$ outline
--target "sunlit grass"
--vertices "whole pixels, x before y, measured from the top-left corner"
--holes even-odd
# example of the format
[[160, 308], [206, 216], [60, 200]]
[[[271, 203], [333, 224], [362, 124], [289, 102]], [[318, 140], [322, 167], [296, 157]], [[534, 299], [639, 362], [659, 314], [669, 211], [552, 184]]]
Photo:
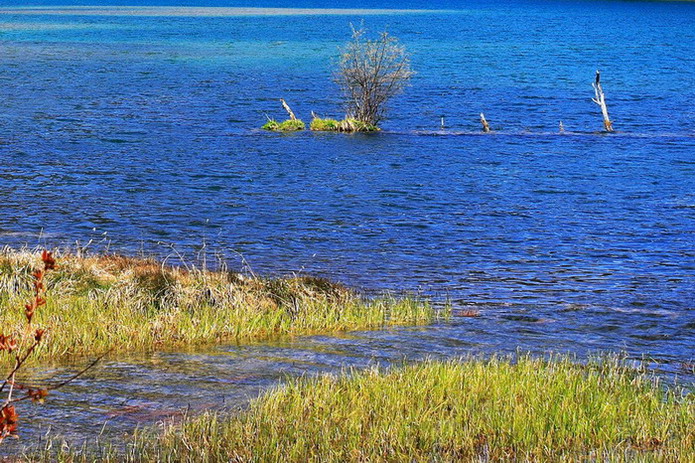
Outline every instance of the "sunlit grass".
[[317, 118], [313, 118], [310, 125], [310, 129], [313, 131], [338, 131], [340, 122], [338, 120], [326, 118], [327, 119]]
[[140, 433], [125, 455], [103, 450], [99, 459], [89, 452], [48, 453], [44, 456], [64, 461], [223, 462], [383, 462], [517, 461], [522, 462], [646, 461], [695, 462], [695, 401], [692, 393], [662, 387], [653, 377], [610, 359], [579, 366], [563, 356], [549, 361], [523, 357], [512, 363], [509, 359], [433, 361], [387, 370], [373, 369], [344, 375], [295, 380], [264, 394], [236, 417], [208, 414], [168, 428], [162, 433]]
[[[35, 325], [47, 329], [47, 336], [34, 359], [96, 354], [107, 351], [151, 350], [160, 347], [231, 340], [256, 340], [282, 336], [432, 322], [439, 312], [425, 302], [412, 298], [387, 297], [366, 299], [340, 285], [321, 278], [301, 277], [269, 279], [222, 271], [209, 271], [168, 267], [152, 260], [113, 256], [79, 257], [72, 255], [57, 255], [58, 268], [46, 276], [48, 303], [35, 314]], [[23, 307], [31, 292], [31, 272], [40, 262], [38, 254], [6, 249], [0, 252], [0, 324], [6, 332], [23, 329]]]
[[310, 129], [313, 131], [328, 131], [352, 133], [359, 132], [377, 132], [380, 130], [377, 126], [365, 123], [355, 119], [349, 118], [340, 121], [333, 119], [323, 119], [314, 117], [310, 125]]
[[300, 131], [305, 129], [305, 125], [304, 122], [298, 119], [289, 119], [282, 122], [279, 122], [273, 119], [266, 122], [261, 128], [264, 130], [272, 131], [285, 132]]

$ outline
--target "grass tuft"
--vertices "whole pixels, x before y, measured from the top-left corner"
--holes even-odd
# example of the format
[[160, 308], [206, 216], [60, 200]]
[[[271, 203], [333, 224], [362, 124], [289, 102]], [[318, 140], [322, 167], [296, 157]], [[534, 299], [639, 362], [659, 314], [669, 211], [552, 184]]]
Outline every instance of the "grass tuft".
[[348, 118], [340, 122], [339, 129], [342, 132], [375, 132], [380, 131], [380, 128], [375, 125], [369, 124], [356, 119]]
[[328, 119], [314, 118], [309, 126], [312, 131], [338, 131], [340, 122], [334, 119]]
[[312, 131], [331, 131], [351, 133], [360, 132], [376, 132], [380, 130], [377, 126], [365, 123], [355, 119], [349, 118], [340, 121], [333, 119], [326, 119], [314, 118], [309, 126]]
[[605, 359], [581, 366], [564, 357], [544, 360], [523, 356], [513, 363], [510, 359], [431, 361], [388, 370], [373, 369], [344, 375], [295, 380], [266, 393], [251, 403], [250, 408], [235, 417], [209, 413], [166, 428], [163, 433], [140, 433], [124, 455], [101, 449], [100, 457], [92, 460], [91, 451], [55, 454], [41, 458], [68, 462], [86, 461], [285, 462], [507, 461], [566, 462], [603, 461], [680, 462], [695, 461], [694, 394], [664, 387], [643, 371], [633, 370], [617, 360]]
[[305, 130], [305, 126], [304, 122], [298, 119], [289, 119], [282, 122], [278, 122], [272, 119], [267, 122], [261, 127], [263, 130], [284, 132], [297, 131]]
[[[57, 255], [59, 266], [45, 278], [51, 297], [34, 319], [37, 326], [46, 329], [48, 339], [36, 352], [36, 359], [87, 355], [108, 351], [154, 350], [160, 347], [218, 342], [228, 340], [254, 340], [324, 332], [383, 327], [387, 325], [429, 323], [439, 315], [429, 304], [414, 298], [385, 297], [368, 300], [341, 285], [321, 278], [297, 277], [269, 279], [219, 271], [189, 270], [165, 266], [153, 260], [113, 256], [80, 257], [72, 255]], [[22, 330], [24, 316], [20, 308], [32, 290], [32, 271], [40, 260], [39, 254], [6, 249], [0, 251], [0, 323], [11, 331]]]

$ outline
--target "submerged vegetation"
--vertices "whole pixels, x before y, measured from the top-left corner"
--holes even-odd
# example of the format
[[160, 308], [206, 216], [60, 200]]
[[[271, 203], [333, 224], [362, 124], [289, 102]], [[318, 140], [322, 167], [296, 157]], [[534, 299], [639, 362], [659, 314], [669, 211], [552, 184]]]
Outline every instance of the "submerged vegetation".
[[[42, 359], [101, 353], [106, 351], [151, 350], [159, 347], [230, 340], [251, 340], [312, 333], [430, 322], [438, 316], [437, 310], [419, 299], [386, 297], [367, 299], [339, 284], [320, 278], [302, 276], [270, 279], [230, 272], [170, 267], [153, 260], [118, 256], [92, 256], [60, 255], [58, 266], [45, 277], [45, 284], [52, 296], [34, 316], [34, 326], [43, 330], [48, 341], [37, 347], [33, 358]], [[33, 270], [40, 257], [37, 253], [3, 249], [0, 253], [0, 324], [10, 332], [23, 331], [24, 314], [8, 308], [23, 307], [26, 299], [33, 294]]]
[[253, 401], [249, 409], [234, 417], [210, 413], [167, 428], [162, 433], [138, 435], [125, 455], [102, 449], [97, 453], [64, 451], [35, 457], [39, 460], [78, 461], [286, 462], [499, 461], [657, 461], [680, 462], [695, 460], [694, 394], [665, 388], [645, 372], [630, 368], [616, 359], [602, 359], [582, 366], [565, 357], [544, 360], [523, 356], [515, 361], [509, 359], [430, 361], [389, 370], [372, 369], [338, 377], [328, 375], [313, 379], [299, 379], [270, 391]]
[[273, 119], [269, 119], [261, 128], [264, 130], [283, 132], [300, 131], [305, 129], [305, 125], [304, 122], [298, 119], [289, 119], [282, 122], [279, 122]]

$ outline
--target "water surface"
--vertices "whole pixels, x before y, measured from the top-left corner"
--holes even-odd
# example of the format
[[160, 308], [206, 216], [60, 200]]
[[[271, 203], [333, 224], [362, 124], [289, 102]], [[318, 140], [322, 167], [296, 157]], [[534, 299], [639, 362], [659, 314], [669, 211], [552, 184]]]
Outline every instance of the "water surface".
[[[351, 10], [326, 10], [307, 0], [295, 11], [267, 1], [260, 10], [234, 3], [189, 3], [194, 8], [114, 7], [75, 9], [47, 2], [40, 8], [0, 8], [0, 83], [0, 243], [15, 246], [88, 246], [91, 250], [153, 255], [214, 263], [219, 256], [236, 270], [246, 265], [261, 274], [311, 273], [327, 276], [368, 292], [415, 290], [440, 301], [449, 298], [457, 310], [479, 310], [480, 318], [458, 318], [430, 327], [232, 347], [195, 353], [168, 353], [105, 361], [98, 371], [57, 395], [46, 409], [56, 433], [79, 434], [109, 419], [117, 433], [132, 429], [133, 422], [150, 423], [188, 404], [198, 408], [224, 399], [235, 404], [283, 376], [424, 355], [556, 350], [584, 355], [597, 350], [624, 351], [633, 358], [648, 356], [660, 372], [680, 375], [695, 353], [695, 110], [695, 5], [689, 3], [532, 1], [442, 3], [440, 11], [399, 11], [404, 8], [428, 10], [426, 2], [361, 2]], [[267, 116], [282, 118], [281, 96], [307, 121], [310, 111], [341, 118], [340, 94], [331, 80], [338, 49], [361, 19], [372, 32], [387, 28], [407, 45], [417, 74], [407, 92], [393, 103], [382, 134], [368, 135], [302, 133], [282, 135], [258, 131]], [[601, 68], [609, 109], [618, 134], [602, 135], [599, 109], [591, 102], [594, 71]], [[496, 133], [478, 134], [478, 115], [483, 110]]]

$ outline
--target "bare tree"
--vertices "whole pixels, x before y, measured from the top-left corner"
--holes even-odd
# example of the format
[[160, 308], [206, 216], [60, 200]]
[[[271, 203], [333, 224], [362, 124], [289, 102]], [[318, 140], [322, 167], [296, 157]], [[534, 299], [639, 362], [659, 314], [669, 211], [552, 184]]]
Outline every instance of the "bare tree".
[[414, 73], [411, 69], [409, 55], [397, 39], [383, 31], [376, 40], [365, 39], [365, 28], [353, 29], [352, 40], [343, 48], [339, 63], [339, 69], [335, 78], [342, 89], [346, 100], [347, 116], [369, 126], [375, 126], [384, 119], [387, 101], [403, 90]]

